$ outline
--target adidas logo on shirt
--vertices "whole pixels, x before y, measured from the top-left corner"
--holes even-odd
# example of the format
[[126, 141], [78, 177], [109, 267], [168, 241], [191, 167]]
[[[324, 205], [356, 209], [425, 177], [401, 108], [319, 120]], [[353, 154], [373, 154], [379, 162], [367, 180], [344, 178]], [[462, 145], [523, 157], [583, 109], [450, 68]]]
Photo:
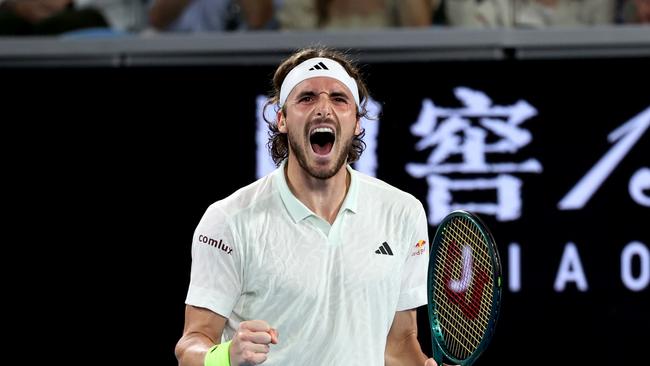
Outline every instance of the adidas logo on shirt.
[[374, 252], [377, 254], [384, 255], [388, 255], [393, 256], [393, 253], [390, 247], [387, 242], [383, 242], [381, 246]]
[[318, 62], [320, 63], [314, 65], [313, 67], [309, 69], [309, 71], [325, 69], [325, 70], [329, 70], [329, 69], [326, 65], [321, 62]]

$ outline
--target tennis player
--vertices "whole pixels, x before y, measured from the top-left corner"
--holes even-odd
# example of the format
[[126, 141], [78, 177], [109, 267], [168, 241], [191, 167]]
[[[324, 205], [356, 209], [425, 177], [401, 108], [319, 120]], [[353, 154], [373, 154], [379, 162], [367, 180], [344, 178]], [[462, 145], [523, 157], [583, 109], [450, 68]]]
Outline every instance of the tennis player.
[[416, 198], [381, 181], [353, 170], [349, 164], [357, 160], [365, 147], [360, 120], [365, 115], [368, 92], [358, 70], [345, 54], [326, 48], [301, 49], [278, 66], [273, 79], [274, 94], [265, 106], [277, 108], [277, 119], [269, 122], [270, 132], [269, 148], [278, 170], [208, 207], [193, 236], [191, 278], [186, 299], [185, 327], [175, 350], [180, 366], [272, 365], [436, 365], [421, 350], [417, 337], [416, 308], [426, 304], [426, 285], [429, 239], [424, 208]]

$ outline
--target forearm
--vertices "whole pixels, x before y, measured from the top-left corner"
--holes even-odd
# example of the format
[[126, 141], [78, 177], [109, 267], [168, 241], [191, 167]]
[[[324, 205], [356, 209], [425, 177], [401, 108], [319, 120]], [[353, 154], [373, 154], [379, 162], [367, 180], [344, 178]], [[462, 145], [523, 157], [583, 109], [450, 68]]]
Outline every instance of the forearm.
[[417, 333], [415, 332], [404, 337], [401, 341], [390, 344], [387, 347], [385, 355], [385, 366], [406, 366], [415, 365], [420, 366], [424, 365], [428, 357], [422, 352], [421, 347], [417, 338]]
[[191, 0], [155, 0], [149, 11], [149, 20], [151, 25], [158, 29], [163, 29], [167, 27], [175, 20], [176, 20], [187, 6]]
[[203, 366], [204, 364], [205, 356], [208, 349], [214, 345], [214, 342], [204, 335], [196, 333], [194, 334], [189, 334], [181, 338], [177, 344], [175, 350], [176, 357], [178, 360], [178, 366]]

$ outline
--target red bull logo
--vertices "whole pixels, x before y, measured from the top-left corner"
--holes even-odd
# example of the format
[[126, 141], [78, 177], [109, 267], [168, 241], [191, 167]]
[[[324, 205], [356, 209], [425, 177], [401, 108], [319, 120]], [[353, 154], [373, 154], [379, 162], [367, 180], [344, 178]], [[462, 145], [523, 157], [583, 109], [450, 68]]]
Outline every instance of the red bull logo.
[[426, 240], [419, 240], [415, 245], [415, 247], [413, 252], [411, 255], [411, 256], [422, 255], [426, 250]]

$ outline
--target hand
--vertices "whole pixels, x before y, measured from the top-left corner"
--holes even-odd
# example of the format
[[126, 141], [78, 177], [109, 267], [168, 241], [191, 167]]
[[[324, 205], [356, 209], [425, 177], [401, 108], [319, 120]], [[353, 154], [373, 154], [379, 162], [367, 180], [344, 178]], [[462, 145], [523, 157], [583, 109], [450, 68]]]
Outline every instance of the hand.
[[424, 366], [438, 366], [434, 359], [432, 358], [430, 358], [426, 360]]
[[278, 344], [278, 335], [276, 330], [270, 327], [267, 322], [260, 320], [243, 321], [234, 336], [230, 348], [230, 355], [231, 365], [242, 366], [255, 365], [263, 363], [267, 359], [268, 353], [270, 349], [269, 344]]
[[[432, 358], [430, 358], [426, 360], [424, 366], [438, 366], [434, 359]], [[443, 364], [443, 366], [448, 366], [447, 364]], [[459, 365], [454, 365], [457, 366]]]

